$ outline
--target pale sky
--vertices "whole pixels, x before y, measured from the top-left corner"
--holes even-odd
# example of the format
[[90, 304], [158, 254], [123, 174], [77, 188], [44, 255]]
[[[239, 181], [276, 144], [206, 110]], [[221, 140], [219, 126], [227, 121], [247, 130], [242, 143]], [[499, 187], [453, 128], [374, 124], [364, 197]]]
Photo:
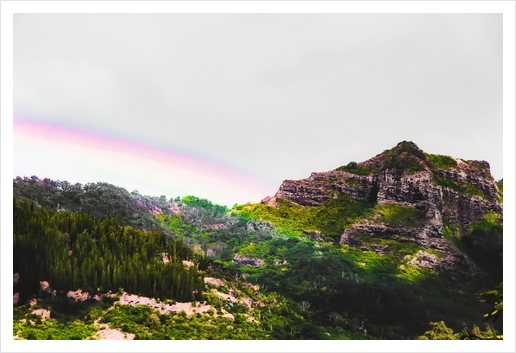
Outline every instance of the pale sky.
[[[192, 194], [225, 204], [257, 202], [265, 196], [274, 194], [283, 180], [307, 178], [311, 172], [330, 170], [352, 161], [362, 162], [403, 140], [413, 141], [426, 152], [489, 161], [494, 179], [502, 179], [502, 14], [14, 14], [14, 121], [23, 119], [58, 127], [62, 126], [130, 143], [182, 153], [222, 168], [221, 178], [234, 171], [248, 179], [237, 189], [234, 180], [223, 188], [208, 170], [192, 172], [204, 175], [193, 184], [190, 177], [164, 178], [176, 174], [174, 161], [161, 160], [161, 166], [146, 165], [146, 157], [122, 163], [107, 150], [90, 150], [88, 143], [78, 146], [43, 131], [36, 137], [18, 137], [15, 123], [14, 154], [14, 175], [34, 175], [73, 182], [105, 181], [144, 193], [172, 197]], [[135, 177], [135, 169], [148, 174]]]

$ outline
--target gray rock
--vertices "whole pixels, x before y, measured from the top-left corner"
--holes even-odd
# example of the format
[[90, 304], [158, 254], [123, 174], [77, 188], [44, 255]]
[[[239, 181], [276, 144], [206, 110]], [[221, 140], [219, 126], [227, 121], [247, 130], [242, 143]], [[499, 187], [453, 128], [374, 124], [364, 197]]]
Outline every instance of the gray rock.
[[238, 254], [235, 254], [234, 259], [235, 262], [242, 266], [246, 266], [259, 267], [263, 266], [266, 262], [262, 259], [246, 256]]
[[[303, 206], [319, 206], [325, 201], [335, 197], [335, 192], [343, 193], [358, 201], [375, 200], [380, 205], [393, 203], [401, 206], [416, 208], [424, 212], [425, 216], [420, 225], [413, 228], [399, 227], [372, 222], [356, 224], [345, 230], [341, 236], [340, 243], [375, 251], [382, 254], [389, 250], [384, 246], [370, 246], [361, 241], [357, 234], [363, 234], [378, 238], [414, 242], [425, 248], [435, 249], [443, 255], [441, 259], [435, 258], [428, 253], [418, 255], [415, 265], [442, 271], [452, 271], [472, 277], [478, 276], [480, 272], [467, 256], [456, 249], [443, 235], [443, 218], [447, 218], [451, 224], [459, 224], [464, 230], [470, 223], [480, 220], [487, 212], [503, 213], [503, 206], [499, 200], [497, 184], [489, 172], [489, 164], [484, 161], [464, 161], [456, 158], [457, 167], [446, 169], [436, 167], [424, 153], [412, 142], [404, 142], [391, 149], [357, 165], [361, 167], [368, 167], [372, 172], [368, 175], [359, 175], [337, 170], [311, 174], [308, 178], [301, 180], [284, 180], [275, 196], [264, 199], [263, 203], [277, 202], [278, 197]], [[391, 168], [401, 160], [410, 160], [421, 165], [422, 170], [409, 172]], [[440, 185], [436, 182], [439, 178], [447, 180], [450, 185], [456, 185], [464, 188], [462, 192]], [[466, 187], [476, 192], [482, 191], [483, 197], [466, 192]], [[311, 239], [316, 240], [320, 238], [318, 234], [309, 231]]]

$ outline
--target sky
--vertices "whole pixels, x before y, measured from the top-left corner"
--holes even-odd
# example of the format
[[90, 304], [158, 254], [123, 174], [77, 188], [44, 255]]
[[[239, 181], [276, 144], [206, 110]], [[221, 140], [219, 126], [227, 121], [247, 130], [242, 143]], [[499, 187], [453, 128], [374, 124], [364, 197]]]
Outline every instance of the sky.
[[426, 152], [489, 161], [494, 179], [503, 178], [502, 149], [502, 14], [81, 14], [73, 14], [15, 14], [13, 43], [14, 87], [14, 176], [35, 176], [77, 182], [108, 182], [144, 194], [169, 197], [196, 195], [230, 207], [235, 203], [256, 202], [275, 193], [284, 179], [304, 179], [314, 172], [330, 170], [352, 161], [363, 161], [405, 140], [414, 142]]

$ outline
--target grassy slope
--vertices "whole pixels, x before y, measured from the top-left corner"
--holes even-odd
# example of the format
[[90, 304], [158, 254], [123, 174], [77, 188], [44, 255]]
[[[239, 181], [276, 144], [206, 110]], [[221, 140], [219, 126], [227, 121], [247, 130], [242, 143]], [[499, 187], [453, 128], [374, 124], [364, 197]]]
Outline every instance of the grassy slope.
[[[413, 209], [401, 208], [395, 205], [377, 206], [356, 202], [342, 194], [319, 207], [303, 207], [281, 199], [279, 209], [260, 204], [249, 204], [235, 207], [229, 216], [224, 210], [205, 208], [207, 217], [213, 223], [231, 221], [228, 229], [208, 229], [194, 220], [185, 222], [178, 216], [170, 215], [159, 216], [157, 220], [175, 234], [205, 247], [222, 243], [226, 248], [216, 254], [218, 261], [233, 269], [243, 272], [248, 280], [261, 285], [265, 294], [283, 304], [269, 312], [271, 317], [264, 319], [266, 310], [258, 310], [253, 313], [263, 325], [238, 326], [244, 334], [257, 339], [278, 331], [275, 326], [291, 327], [291, 332], [274, 338], [360, 338], [360, 323], [365, 320], [368, 333], [379, 338], [412, 338], [425, 331], [428, 321], [443, 320], [456, 330], [478, 322], [477, 318], [483, 311], [473, 294], [479, 289], [464, 279], [459, 280], [408, 264], [405, 255], [412, 255], [421, 249], [414, 244], [368, 238], [363, 240], [390, 248], [386, 256], [330, 242], [309, 241], [304, 231], [319, 231], [337, 240], [344, 228], [364, 218], [374, 219], [377, 214], [384, 223], [409, 226], [417, 226], [421, 216]], [[139, 338], [163, 337], [192, 338], [196, 335], [179, 336], [174, 330], [175, 315], [157, 317], [166, 329], [151, 328], [152, 322], [140, 322], [138, 317], [141, 313], [121, 308], [117, 317], [124, 317], [123, 322], [134, 324], [126, 327], [127, 332], [140, 333]], [[32, 332], [37, 339], [46, 332], [53, 332], [52, 324], [62, 332], [61, 338], [83, 338], [95, 331], [83, 318], [77, 318], [84, 324], [72, 325], [70, 334], [64, 330], [56, 308], [57, 318], [45, 321], [42, 332]], [[179, 319], [180, 326], [186, 323], [209, 333], [212, 326], [223, 327], [224, 322], [202, 316]], [[235, 253], [265, 259], [265, 266], [259, 268], [240, 266], [231, 262]], [[273, 231], [244, 231], [251, 220], [263, 220], [274, 224]], [[15, 333], [27, 338], [34, 326], [16, 324]], [[61, 319], [68, 323], [73, 322], [69, 313], [63, 313]], [[115, 328], [120, 323], [111, 316], [106, 318]], [[302, 302], [310, 303], [310, 309], [300, 309]], [[221, 331], [219, 338], [231, 338]], [[288, 322], [282, 322], [280, 318], [286, 318]]]

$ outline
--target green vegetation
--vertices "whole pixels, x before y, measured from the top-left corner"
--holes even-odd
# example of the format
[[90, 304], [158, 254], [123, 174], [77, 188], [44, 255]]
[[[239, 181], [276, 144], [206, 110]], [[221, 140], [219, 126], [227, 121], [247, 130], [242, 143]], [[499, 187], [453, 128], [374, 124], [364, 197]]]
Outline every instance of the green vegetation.
[[[482, 332], [477, 325], [473, 325], [472, 329], [467, 328], [467, 327], [458, 333], [453, 333], [452, 329], [447, 327], [444, 321], [438, 322], [430, 322], [431, 329], [417, 339], [422, 340], [498, 340], [503, 339], [503, 335], [494, 328], [492, 324], [486, 323], [486, 330]], [[493, 307], [490, 312], [484, 315], [484, 321], [492, 320], [494, 322], [500, 317], [503, 310], [503, 283], [502, 283], [493, 289], [481, 291], [477, 294], [481, 302], [492, 304]]]
[[438, 168], [449, 170], [453, 168], [457, 168], [459, 166], [458, 165], [455, 159], [449, 156], [432, 154], [426, 154], [426, 155], [430, 161], [432, 166]]
[[[94, 325], [94, 321], [102, 316], [103, 312], [112, 305], [112, 298], [106, 298], [102, 301], [88, 302], [75, 302], [75, 300], [60, 297], [50, 298], [38, 299], [38, 304], [30, 309], [29, 303], [13, 308], [14, 319], [13, 326], [13, 334], [21, 338], [30, 339], [45, 340], [49, 339], [56, 340], [76, 340], [85, 339], [90, 337], [99, 329]], [[39, 315], [34, 314], [31, 309], [44, 309], [50, 311], [50, 318], [43, 318]]]
[[248, 245], [246, 245], [240, 248], [239, 253], [245, 255], [251, 256], [252, 257], [263, 258], [267, 256], [270, 252], [270, 248], [267, 242], [262, 242], [258, 243], [252, 243]]
[[493, 289], [485, 290], [481, 291], [477, 294], [481, 302], [487, 303], [493, 305], [490, 311], [484, 315], [485, 320], [491, 320], [494, 322], [498, 320], [501, 316], [503, 311], [503, 282], [497, 286]]
[[227, 207], [215, 204], [214, 204], [210, 201], [206, 199], [198, 198], [194, 196], [187, 196], [182, 199], [183, 203], [189, 206], [194, 207], [204, 208], [215, 211], [216, 212], [220, 214], [223, 214], [229, 211]]
[[498, 190], [498, 194], [500, 198], [500, 202], [503, 203], [503, 179], [500, 180], [496, 182]]
[[382, 205], [377, 205], [373, 208], [373, 212], [382, 216], [382, 220], [385, 224], [395, 226], [404, 226], [409, 228], [413, 228], [421, 225], [421, 223], [424, 219], [424, 213], [416, 208], [404, 207], [397, 204], [386, 204]]
[[[384, 151], [383, 156], [383, 164], [382, 169], [390, 169], [394, 170], [396, 178], [401, 178], [402, 174], [406, 173], [410, 175], [420, 171], [427, 170], [424, 162], [428, 159], [423, 152], [417, 148], [417, 146], [411, 142], [403, 141], [393, 148], [389, 150]], [[378, 169], [374, 167], [362, 166], [359, 165], [355, 162], [351, 162], [346, 165], [335, 169], [341, 171], [346, 171], [353, 174], [362, 175], [369, 175], [378, 172]]]
[[[46, 280], [50, 283], [50, 287], [59, 291], [75, 290], [80, 288], [90, 293], [116, 291], [121, 287], [125, 288], [130, 292], [149, 296], [182, 300], [192, 300], [194, 290], [201, 296], [203, 285], [202, 275], [193, 267], [187, 268], [182, 264], [182, 260], [192, 260], [202, 265], [204, 260], [202, 256], [193, 252], [180, 241], [167, 243], [165, 234], [159, 230], [143, 231], [135, 228], [120, 226], [117, 220], [107, 218], [102, 221], [96, 220], [85, 214], [49, 211], [42, 209], [35, 209], [27, 203], [22, 207], [14, 206], [14, 271], [20, 274], [19, 288], [21, 298], [26, 300], [38, 291], [40, 281]], [[161, 256], [163, 252], [168, 254], [170, 262], [164, 263]]]
[[461, 238], [461, 249], [466, 252], [471, 259], [474, 260], [477, 265], [488, 273], [491, 280], [497, 282], [502, 281], [503, 265], [503, 226], [501, 223], [501, 215], [492, 212], [483, 216], [481, 220], [471, 223]]
[[247, 317], [240, 315], [235, 320], [225, 317], [216, 317], [207, 313], [188, 315], [183, 311], [177, 313], [173, 312], [165, 315], [161, 315], [148, 306], [142, 305], [133, 306], [121, 305], [116, 305], [114, 309], [109, 311], [104, 317], [103, 322], [108, 323], [110, 327], [123, 329], [121, 331], [135, 334], [135, 339], [169, 340], [222, 340], [226, 339], [241, 340], [272, 339], [271, 334], [263, 329], [255, 322], [248, 322]]
[[412, 174], [416, 172], [426, 170], [425, 165], [420, 162], [426, 160], [426, 158], [423, 152], [417, 148], [417, 146], [411, 142], [403, 141], [393, 148], [384, 152], [383, 157], [383, 168], [386, 169], [386, 168], [394, 170], [396, 179], [400, 179], [403, 173]]
[[453, 333], [453, 329], [447, 327], [444, 321], [440, 321], [438, 322], [430, 322], [431, 329], [425, 332], [424, 335], [417, 338], [420, 340], [458, 340], [457, 335]]
[[90, 183], [83, 185], [79, 183], [72, 184], [67, 181], [56, 181], [46, 178], [40, 179], [36, 176], [22, 178], [18, 177], [13, 182], [13, 193], [15, 198], [26, 198], [35, 202], [36, 204], [51, 210], [69, 211], [79, 213], [87, 213], [92, 217], [100, 220], [106, 217], [119, 218], [119, 224], [137, 227], [147, 231], [160, 226], [150, 211], [169, 213], [167, 200], [165, 196], [156, 197], [142, 196], [136, 191], [129, 193], [126, 189], [106, 183]]
[[400, 177], [403, 172], [405, 172], [409, 175], [419, 171], [423, 171], [426, 169], [424, 165], [416, 160], [410, 155], [393, 155], [392, 157], [384, 161], [384, 168], [395, 169], [398, 177]]
[[492, 212], [486, 214], [478, 221], [473, 222], [464, 229], [458, 224], [451, 224], [448, 219], [443, 218], [443, 234], [449, 240], [461, 251], [467, 254], [475, 263], [479, 267], [488, 274], [488, 283], [501, 281], [503, 268], [503, 226], [501, 222], [502, 215]]
[[434, 175], [434, 180], [436, 184], [441, 186], [449, 188], [455, 191], [460, 193], [463, 192], [463, 187], [455, 183], [449, 179], [439, 177], [438, 175]]
[[469, 225], [469, 229], [473, 232], [487, 232], [496, 233], [500, 234], [503, 233], [503, 226], [501, 222], [502, 215], [494, 212], [491, 212], [484, 215], [481, 220], [474, 222]]
[[345, 180], [346, 184], [352, 187], [355, 187], [359, 185], [359, 182], [353, 179], [347, 178], [345, 178]]
[[360, 166], [355, 162], [353, 161], [345, 165], [337, 168], [336, 170], [339, 171], [345, 171], [353, 174], [360, 175], [369, 175], [376, 172], [376, 169], [371, 167], [364, 166]]
[[358, 234], [361, 241], [369, 245], [374, 244], [378, 245], [387, 249], [383, 252], [390, 254], [388, 255], [399, 257], [397, 258], [402, 258], [406, 255], [415, 255], [419, 251], [423, 251], [434, 255], [438, 258], [442, 258], [442, 254], [437, 251], [433, 249], [428, 249], [424, 248], [416, 243], [411, 241], [399, 241], [391, 239], [387, 239], [375, 238], [370, 236], [366, 234]]
[[[310, 208], [277, 198], [278, 208], [262, 204], [235, 205], [232, 210], [192, 196], [173, 199], [144, 197], [133, 191], [115, 210], [124, 214], [123, 222], [105, 216], [106, 209], [94, 216], [58, 211], [53, 198], [44, 199], [46, 187], [39, 181], [21, 181], [14, 207], [14, 269], [20, 273], [20, 280], [15, 289], [22, 294], [21, 306], [14, 309], [15, 334], [22, 338], [52, 339], [90, 338], [100, 328], [94, 324], [98, 320], [142, 339], [415, 339], [428, 329], [428, 322], [440, 322], [426, 338], [450, 334], [462, 337], [499, 337], [495, 330], [480, 331], [477, 327], [486, 308], [474, 295], [480, 289], [478, 283], [462, 276], [419, 267], [411, 263], [420, 250], [442, 258], [438, 251], [424, 248], [400, 236], [397, 240], [358, 234], [363, 244], [356, 247], [337, 244], [346, 228], [365, 219], [403, 228], [419, 227], [425, 216], [422, 211], [393, 204], [377, 205], [374, 187], [368, 201], [358, 202], [341, 193], [317, 206]], [[64, 296], [67, 290], [81, 289], [92, 292], [118, 291], [120, 287], [132, 293], [158, 298], [167, 303], [178, 301], [205, 301], [212, 309], [191, 315], [181, 312], [162, 315], [148, 306], [113, 305], [109, 300], [77, 302]], [[443, 233], [462, 249], [481, 254], [487, 248], [490, 258], [470, 257], [477, 263], [501, 260], [501, 242], [490, 251], [491, 241], [501, 238], [501, 223], [497, 214], [490, 214], [463, 229], [444, 220]], [[401, 172], [411, 173], [421, 168], [419, 152], [411, 143], [403, 143], [396, 148], [402, 157], [391, 161]], [[82, 188], [82, 201], [89, 205], [97, 204], [105, 192], [123, 193], [107, 185]], [[156, 229], [141, 230], [124, 223], [133, 220], [129, 213], [133, 206], [142, 211], [140, 218], [149, 216], [152, 222], [137, 225], [142, 228], [152, 224]], [[37, 307], [52, 309], [50, 320], [34, 317], [26, 301], [38, 296], [42, 298]], [[233, 260], [236, 254], [264, 260], [260, 267], [244, 266]], [[33, 188], [38, 190], [36, 194], [50, 210], [22, 200]], [[47, 280], [58, 293], [55, 297], [38, 291], [40, 280]], [[493, 300], [489, 313], [496, 317], [503, 308], [503, 298]], [[224, 285], [203, 284], [205, 276], [224, 280]], [[198, 266], [189, 268], [182, 264], [183, 259], [192, 261]], [[235, 296], [237, 302], [224, 299], [219, 293]], [[162, 252], [168, 253], [170, 262], [162, 262]], [[358, 173], [371, 173], [351, 164]], [[494, 266], [491, 273], [501, 273], [501, 268]], [[254, 304], [250, 307], [242, 303], [244, 299]], [[491, 293], [482, 300], [491, 301]], [[80, 200], [76, 210], [83, 210]], [[345, 180], [350, 186], [354, 180]], [[468, 185], [459, 185], [464, 191]], [[249, 284], [258, 285], [258, 291]], [[225, 312], [234, 318], [224, 317]]]
[[455, 246], [456, 248], [460, 249], [460, 239], [462, 234], [462, 230], [460, 226], [460, 224], [451, 224], [447, 218], [443, 217], [443, 234], [445, 238], [452, 242]]
[[298, 205], [283, 199], [277, 199], [279, 207], [277, 208], [262, 204], [246, 204], [240, 211], [235, 210], [238, 214], [243, 215], [252, 219], [262, 219], [266, 221], [274, 223], [278, 231], [289, 236], [302, 237], [303, 235], [302, 231], [314, 231], [318, 230], [329, 236], [336, 237], [341, 235], [345, 227], [353, 223], [359, 218], [366, 214], [371, 207], [370, 203], [355, 201], [346, 195], [341, 193], [337, 193], [335, 198], [324, 201], [322, 205], [311, 207]]
[[253, 219], [262, 220], [274, 223], [278, 231], [286, 235], [296, 237], [303, 236], [302, 230], [318, 230], [313, 224], [313, 221], [316, 215], [315, 209], [311, 207], [303, 206], [278, 198], [277, 201], [280, 207], [276, 208], [261, 203], [244, 205], [240, 211], [235, 210], [240, 215]]
[[466, 182], [458, 184], [448, 179], [437, 176], [439, 175], [434, 175], [434, 182], [438, 185], [449, 188], [457, 192], [462, 194], [466, 194], [472, 196], [479, 196], [485, 199], [487, 199], [486, 195], [479, 189], [475, 187], [470, 183]]
[[446, 326], [444, 321], [439, 322], [430, 322], [431, 329], [427, 331], [421, 336], [416, 339], [421, 340], [496, 340], [503, 339], [503, 335], [502, 335], [490, 325], [486, 323], [486, 330], [482, 332], [477, 325], [473, 325], [473, 329], [466, 328], [455, 334], [452, 329]]
[[34, 318], [35, 315], [28, 319], [35, 324], [24, 324], [19, 322], [14, 324], [13, 332], [19, 337], [31, 340], [82, 340], [92, 336], [97, 330], [93, 325], [86, 325], [80, 321], [63, 324], [54, 319], [47, 319], [42, 321], [41, 318]]

